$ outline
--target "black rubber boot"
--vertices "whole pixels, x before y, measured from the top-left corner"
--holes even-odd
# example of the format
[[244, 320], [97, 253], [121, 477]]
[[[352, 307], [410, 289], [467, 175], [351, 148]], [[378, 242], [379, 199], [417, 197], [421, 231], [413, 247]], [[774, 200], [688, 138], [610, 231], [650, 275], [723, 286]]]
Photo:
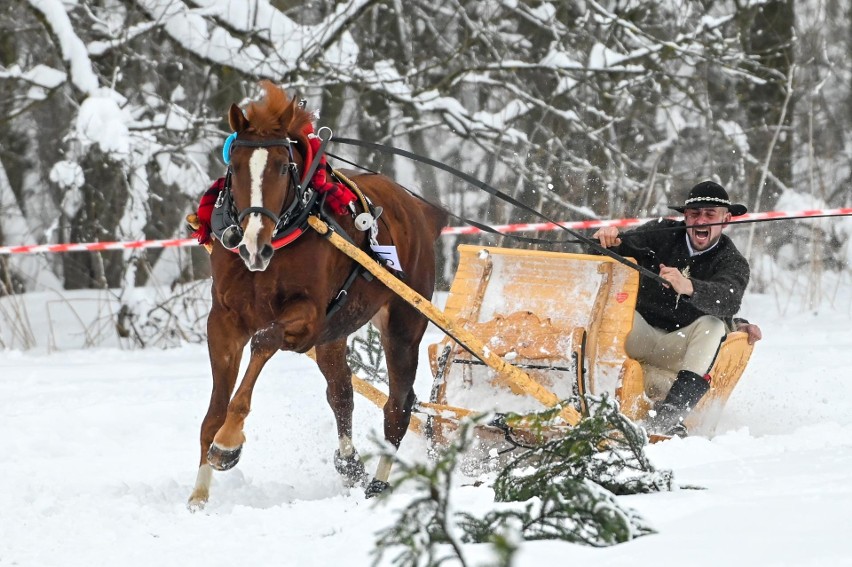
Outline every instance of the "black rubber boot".
[[687, 370], [681, 370], [664, 400], [655, 407], [656, 414], [646, 422], [647, 431], [652, 434], [685, 437], [687, 432], [682, 423], [684, 418], [697, 404], [710, 388], [710, 382], [702, 376]]

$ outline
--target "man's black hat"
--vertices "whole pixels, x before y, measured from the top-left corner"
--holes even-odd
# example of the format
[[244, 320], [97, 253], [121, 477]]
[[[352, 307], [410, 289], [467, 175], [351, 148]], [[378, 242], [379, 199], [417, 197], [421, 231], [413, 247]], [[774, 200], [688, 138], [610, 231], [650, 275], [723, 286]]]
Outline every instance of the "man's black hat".
[[692, 188], [683, 206], [670, 206], [669, 208], [682, 213], [687, 209], [718, 207], [727, 207], [732, 216], [739, 216], [747, 213], [747, 207], [741, 204], [732, 203], [725, 188], [719, 184], [712, 181], [703, 181]]

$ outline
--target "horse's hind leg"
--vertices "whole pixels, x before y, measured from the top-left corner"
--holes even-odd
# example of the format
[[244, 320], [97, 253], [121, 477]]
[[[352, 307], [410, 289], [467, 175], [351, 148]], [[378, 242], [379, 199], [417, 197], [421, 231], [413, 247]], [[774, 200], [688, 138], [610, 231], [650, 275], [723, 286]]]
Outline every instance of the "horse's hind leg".
[[[379, 312], [373, 321], [382, 332], [382, 344], [384, 349], [389, 379], [389, 396], [384, 408], [384, 434], [387, 442], [398, 449], [410, 423], [412, 406], [415, 400], [414, 386], [419, 356], [419, 346], [428, 322], [419, 312], [401, 299], [397, 298], [389, 304], [387, 309]], [[371, 497], [387, 489], [392, 463], [392, 456], [381, 456], [375, 475], [366, 492], [367, 497]]]
[[347, 346], [346, 338], [316, 347], [316, 361], [327, 382], [327, 400], [334, 414], [337, 427], [339, 447], [335, 452], [334, 460], [336, 469], [347, 481], [349, 485], [365, 482], [367, 476], [362, 462], [352, 442], [352, 419], [354, 403], [354, 395], [351, 376], [351, 370], [346, 359]]

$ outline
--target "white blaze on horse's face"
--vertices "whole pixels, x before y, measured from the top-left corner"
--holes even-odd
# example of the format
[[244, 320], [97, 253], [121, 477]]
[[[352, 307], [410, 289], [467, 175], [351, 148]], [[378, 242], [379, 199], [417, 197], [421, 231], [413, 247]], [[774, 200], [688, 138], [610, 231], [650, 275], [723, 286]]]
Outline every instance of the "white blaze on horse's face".
[[[259, 237], [262, 227], [262, 215], [258, 213], [250, 213], [248, 217], [248, 222], [245, 228], [242, 243], [248, 256], [243, 258], [249, 270], [256, 271], [263, 271], [268, 264], [269, 257], [264, 258], [260, 253]], [[268, 149], [258, 148], [253, 151], [249, 162], [250, 184], [250, 207], [264, 208], [262, 190], [263, 176], [269, 156]]]

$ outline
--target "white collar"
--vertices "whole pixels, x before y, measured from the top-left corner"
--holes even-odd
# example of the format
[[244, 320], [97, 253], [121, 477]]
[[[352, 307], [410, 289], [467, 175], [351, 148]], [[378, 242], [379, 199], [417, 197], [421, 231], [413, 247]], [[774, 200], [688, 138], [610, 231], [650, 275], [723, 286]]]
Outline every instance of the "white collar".
[[721, 239], [721, 235], [714, 244], [705, 250], [697, 251], [693, 249], [688, 233], [686, 233], [685, 236], [688, 249], [690, 257], [693, 257], [708, 252], [714, 248], [718, 245]]

